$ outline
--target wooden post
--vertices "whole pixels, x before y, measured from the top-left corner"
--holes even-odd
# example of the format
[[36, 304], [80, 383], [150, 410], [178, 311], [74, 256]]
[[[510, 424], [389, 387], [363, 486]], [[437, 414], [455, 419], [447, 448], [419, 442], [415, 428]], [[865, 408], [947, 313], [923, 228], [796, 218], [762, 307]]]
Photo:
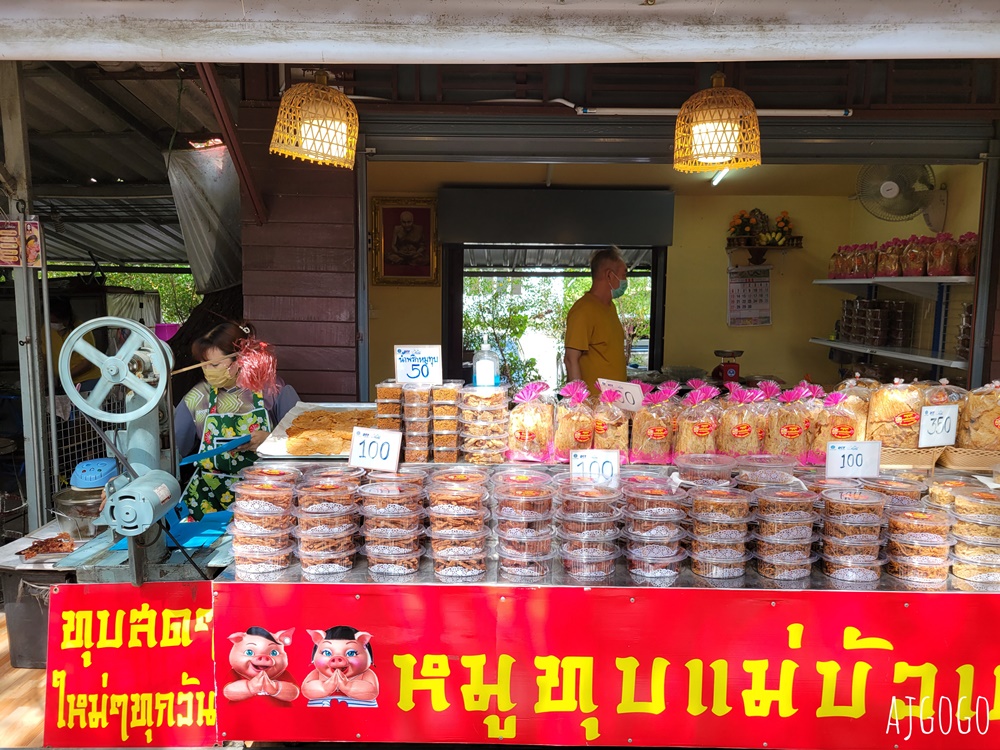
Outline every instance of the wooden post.
[[[47, 475], [43, 409], [44, 405], [39, 353], [42, 342], [39, 338], [38, 293], [34, 269], [15, 268], [13, 272], [18, 338], [25, 463], [25, 482], [29, 529], [33, 530], [46, 523], [45, 509], [48, 503], [48, 487], [44, 480]], [[12, 189], [6, 196], [5, 214], [15, 216], [19, 201], [24, 201], [26, 212], [31, 211], [31, 177], [23, 89], [19, 61], [0, 61], [0, 125], [3, 134], [5, 180]]]

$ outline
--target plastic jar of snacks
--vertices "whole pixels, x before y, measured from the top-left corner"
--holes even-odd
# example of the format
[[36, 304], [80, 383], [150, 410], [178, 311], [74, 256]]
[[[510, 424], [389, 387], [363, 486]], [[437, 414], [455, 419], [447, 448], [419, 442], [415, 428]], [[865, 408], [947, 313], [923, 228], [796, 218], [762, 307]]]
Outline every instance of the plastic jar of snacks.
[[740, 559], [747, 553], [747, 544], [750, 540], [749, 536], [739, 540], [719, 540], [693, 535], [690, 540], [690, 550], [692, 554], [723, 559]]
[[447, 553], [443, 553], [431, 551], [429, 555], [433, 562], [433, 570], [436, 577], [447, 580], [457, 580], [462, 579], [467, 581], [478, 580], [485, 576], [487, 565], [485, 551], [462, 555]]
[[827, 576], [837, 580], [851, 582], [874, 582], [880, 578], [882, 568], [886, 562], [884, 558], [862, 561], [850, 561], [846, 559], [828, 557], [824, 554], [820, 556], [822, 560], [822, 572]]
[[247, 533], [280, 531], [290, 529], [294, 523], [294, 518], [289, 511], [284, 510], [268, 509], [256, 503], [237, 500], [230, 505], [229, 509], [233, 514], [233, 525], [238, 531]]
[[954, 513], [958, 516], [983, 522], [1000, 525], [1000, 493], [985, 489], [959, 488], [954, 491], [955, 498]]
[[293, 466], [282, 464], [272, 464], [259, 462], [251, 466], [241, 469], [238, 475], [241, 480], [270, 483], [294, 484], [301, 480], [303, 474], [301, 470]]
[[496, 487], [493, 492], [493, 498], [495, 511], [498, 517], [525, 518], [537, 518], [552, 514], [555, 493], [552, 487], [543, 485], [533, 486], [518, 486], [506, 485]]
[[1000, 563], [1000, 542], [995, 542], [989, 544], [959, 537], [955, 537], [953, 552], [957, 556], [963, 559], [980, 561], [994, 563]]
[[425, 514], [423, 510], [418, 511], [388, 512], [380, 508], [366, 508], [362, 507], [361, 511], [364, 521], [360, 533], [367, 538], [380, 537], [405, 536], [422, 531]]
[[862, 522], [857, 522], [824, 516], [822, 516], [823, 534], [833, 539], [841, 539], [846, 541], [865, 542], [878, 542], [882, 534], [881, 519]]
[[394, 380], [387, 380], [377, 384], [375, 388], [376, 392], [376, 400], [391, 401], [399, 402], [402, 396], [402, 384]]
[[812, 544], [820, 538], [814, 534], [802, 539], [779, 539], [756, 536], [756, 546], [755, 550], [758, 555], [767, 559], [780, 562], [790, 562], [807, 559], [812, 555]]
[[745, 574], [747, 562], [753, 557], [748, 553], [738, 557], [719, 557], [714, 555], [691, 552], [690, 555], [692, 572], [697, 575], [708, 578], [717, 578], [724, 579], [741, 577]]
[[233, 550], [234, 563], [237, 576], [244, 574], [251, 574], [274, 573], [287, 569], [292, 565], [294, 557], [294, 547], [290, 545], [280, 549], [263, 551]]
[[977, 480], [969, 480], [950, 478], [945, 480], [929, 481], [927, 502], [929, 506], [948, 509], [954, 507], [955, 497], [954, 493], [959, 489], [983, 490], [983, 485]]
[[622, 492], [607, 487], [596, 486], [592, 487], [565, 489], [558, 491], [558, 501], [563, 513], [585, 517], [606, 517], [612, 515], [621, 504], [622, 498]]
[[456, 514], [476, 514], [482, 511], [486, 504], [487, 494], [486, 489], [479, 485], [470, 485], [464, 486], [451, 483], [445, 483], [431, 482], [427, 487], [428, 507], [440, 512], [450, 512]]
[[749, 492], [733, 488], [713, 488], [699, 487], [692, 489], [689, 494], [691, 499], [691, 514], [706, 518], [713, 518], [722, 521], [745, 518], [750, 515], [751, 497]]
[[813, 533], [813, 525], [820, 517], [814, 513], [791, 518], [780, 516], [771, 516], [759, 513], [756, 518], [757, 522], [757, 532], [760, 537], [773, 540], [799, 540], [811, 537]]
[[[807, 490], [816, 493], [821, 493], [827, 490], [848, 490], [860, 488], [861, 484], [859, 480], [848, 478], [827, 478], [821, 474], [811, 474], [798, 477], [805, 485]], [[818, 497], [817, 503], [822, 506], [822, 501]]]
[[517, 580], [521, 578], [538, 578], [548, 575], [552, 569], [552, 562], [558, 554], [553, 550], [546, 554], [532, 555], [508, 554], [499, 548], [498, 553], [498, 569], [501, 575], [508, 580]]
[[489, 510], [483, 509], [474, 513], [463, 512], [459, 513], [452, 512], [450, 508], [427, 508], [427, 515], [430, 532], [445, 532], [457, 535], [478, 533], [486, 528], [486, 522], [489, 517]]
[[425, 483], [428, 472], [422, 469], [406, 467], [400, 467], [398, 471], [394, 472], [370, 472], [368, 475], [368, 480], [370, 484], [383, 483], [410, 484], [422, 487]]
[[850, 523], [881, 523], [884, 509], [887, 504], [888, 498], [880, 493], [862, 489], [852, 490], [826, 490], [821, 493], [825, 507], [824, 519], [828, 519]]
[[249, 530], [241, 531], [232, 522], [227, 529], [233, 538], [232, 543], [233, 548], [248, 552], [268, 552], [283, 549], [293, 542], [293, 527], [288, 527], [283, 529], [269, 530]]
[[308, 478], [295, 488], [296, 503], [299, 509], [315, 512], [335, 513], [358, 512], [358, 489], [359, 485], [320, 478]]
[[433, 402], [457, 402], [460, 390], [464, 387], [464, 381], [458, 380], [445, 380], [439, 385], [432, 386], [431, 398]]
[[737, 488], [751, 493], [765, 488], [783, 487], [787, 488], [796, 484], [796, 477], [789, 471], [768, 468], [741, 471], [734, 477]]
[[400, 400], [398, 399], [376, 399], [376, 418], [384, 417], [395, 418], [400, 418], [402, 414], [402, 406]]
[[922, 560], [918, 561], [913, 558], [899, 558], [890, 554], [887, 559], [886, 571], [890, 576], [906, 581], [925, 583], [935, 583], [947, 581], [951, 562], [946, 558], [942, 560]]
[[851, 562], [866, 562], [878, 559], [881, 553], [882, 545], [880, 540], [870, 541], [850, 540], [834, 538], [824, 535], [822, 539], [822, 552], [827, 559]]
[[737, 463], [736, 459], [729, 456], [718, 454], [690, 454], [677, 456], [674, 461], [681, 481], [697, 484], [724, 484], [729, 482]]
[[637, 511], [627, 507], [623, 510], [624, 518], [624, 529], [629, 533], [643, 537], [647, 536], [654, 537], [674, 534], [683, 531], [686, 514], [683, 510], [672, 508], [660, 508], [644, 511]]
[[612, 514], [601, 516], [590, 514], [567, 514], [560, 510], [554, 514], [557, 533], [563, 537], [573, 539], [599, 539], [603, 540], [616, 539], [619, 535], [618, 525], [621, 518], [621, 511], [616, 509]]
[[485, 554], [489, 533], [488, 529], [484, 528], [477, 532], [464, 532], [428, 531], [427, 535], [430, 540], [429, 546], [431, 552], [441, 556], [462, 556]]
[[862, 485], [864, 489], [885, 495], [889, 506], [919, 506], [922, 496], [927, 490], [927, 485], [921, 482], [891, 477], [880, 477], [869, 479], [862, 479]]
[[356, 486], [360, 484], [365, 476], [367, 470], [357, 467], [343, 466], [316, 465], [308, 470], [303, 476], [302, 483], [323, 481], [352, 484]]
[[423, 554], [423, 550], [394, 552], [380, 550], [377, 546], [371, 550], [367, 544], [361, 548], [362, 554], [366, 557], [368, 565], [368, 571], [374, 574], [390, 576], [401, 576], [414, 574], [419, 570], [420, 560]]
[[495, 518], [497, 536], [529, 537], [547, 534], [552, 530], [553, 514], [547, 514], [542, 516], [529, 518], [519, 517], [511, 517], [498, 513]]
[[276, 511], [289, 512], [292, 508], [294, 496], [294, 484], [252, 480], [244, 480], [233, 483], [232, 488], [235, 501], [240, 502], [244, 508], [253, 508], [266, 511]]
[[464, 408], [496, 408], [501, 407], [505, 410], [508, 404], [509, 387], [505, 385], [499, 386], [465, 386], [459, 391], [458, 398], [459, 404]]
[[357, 491], [363, 507], [367, 509], [380, 510], [387, 512], [415, 512], [423, 507], [426, 494], [422, 487], [412, 483], [385, 481], [361, 486]]
[[691, 533], [705, 539], [720, 541], [744, 541], [749, 538], [750, 530], [750, 523], [753, 519], [752, 515], [736, 518], [725, 516], [720, 516], [715, 514], [707, 515], [691, 513]]
[[554, 485], [552, 476], [542, 471], [527, 469], [504, 469], [494, 472], [490, 478], [490, 484], [497, 489], [509, 487], [536, 487]]
[[691, 501], [688, 492], [666, 483], [649, 483], [637, 485], [630, 485], [623, 487], [624, 502], [627, 509], [638, 512], [660, 512], [685, 511], [690, 507]]
[[945, 543], [949, 538], [951, 520], [945, 512], [926, 509], [890, 509], [888, 513], [888, 529], [890, 537], [905, 541], [932, 543]]
[[680, 549], [674, 554], [657, 554], [653, 548], [647, 547], [636, 549], [628, 549], [625, 553], [628, 570], [635, 576], [640, 576], [644, 578], [676, 578], [681, 572], [684, 560], [688, 557], [687, 551]]
[[804, 490], [792, 489], [777, 487], [766, 487], [754, 491], [751, 503], [756, 504], [759, 514], [770, 517], [783, 518], [790, 520], [799, 520], [812, 517], [815, 504], [819, 497], [816, 493]]
[[627, 532], [622, 533], [622, 537], [625, 541], [624, 546], [626, 551], [639, 552], [643, 551], [650, 556], [672, 556], [681, 550], [681, 543], [688, 535], [682, 530], [672, 534], [668, 534], [655, 537], [638, 535]]
[[817, 555], [811, 555], [807, 557], [794, 560], [782, 560], [755, 554], [755, 565], [758, 573], [761, 577], [774, 580], [799, 580], [811, 576], [812, 564], [819, 559]]
[[552, 552], [555, 538], [554, 532], [550, 526], [543, 531], [530, 535], [525, 535], [514, 533], [497, 533], [497, 554], [510, 556], [537, 555], [546, 555]]
[[293, 511], [298, 521], [297, 527], [300, 532], [325, 533], [339, 533], [347, 531], [353, 532], [357, 531], [356, 521], [358, 517], [355, 511], [335, 513], [316, 511], [312, 508], [304, 509], [300, 508]]
[[767, 470], [786, 471], [791, 474], [792, 469], [798, 465], [797, 460], [791, 457], [771, 454], [757, 454], [738, 457], [736, 471], [748, 471]]
[[402, 386], [402, 401], [404, 405], [429, 405], [431, 398], [432, 386], [427, 384], [415, 383], [407, 383]]
[[619, 485], [623, 488], [633, 485], [654, 484], [667, 481], [668, 479], [665, 468], [658, 470], [652, 467], [643, 467], [621, 468], [619, 476]]
[[355, 556], [357, 549], [353, 544], [341, 550], [307, 552], [300, 549], [297, 554], [301, 565], [302, 576], [307, 580], [321, 580], [326, 576], [336, 575], [345, 573], [353, 569]]
[[898, 559], [919, 563], [931, 563], [948, 559], [954, 539], [949, 537], [943, 540], [934, 542], [909, 540], [890, 534], [888, 540], [887, 554]]
[[593, 579], [608, 577], [614, 573], [616, 559], [620, 556], [620, 550], [615, 542], [586, 541], [570, 539], [561, 543], [558, 552], [566, 573], [574, 578]]
[[421, 403], [403, 403], [403, 418], [405, 422], [417, 420], [429, 422], [432, 417], [430, 403], [425, 402]]

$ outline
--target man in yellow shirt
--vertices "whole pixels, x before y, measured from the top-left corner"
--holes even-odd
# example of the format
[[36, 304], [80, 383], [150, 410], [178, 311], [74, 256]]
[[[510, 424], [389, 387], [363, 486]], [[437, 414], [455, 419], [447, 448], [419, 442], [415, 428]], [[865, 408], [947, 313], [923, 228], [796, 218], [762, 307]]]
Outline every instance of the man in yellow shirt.
[[599, 377], [623, 382], [626, 378], [626, 365], [624, 349], [624, 332], [614, 302], [627, 288], [627, 267], [616, 247], [597, 251], [591, 259], [592, 287], [573, 306], [568, 313], [565, 340], [565, 364], [568, 380], [585, 380], [592, 394], [598, 393], [596, 382]]

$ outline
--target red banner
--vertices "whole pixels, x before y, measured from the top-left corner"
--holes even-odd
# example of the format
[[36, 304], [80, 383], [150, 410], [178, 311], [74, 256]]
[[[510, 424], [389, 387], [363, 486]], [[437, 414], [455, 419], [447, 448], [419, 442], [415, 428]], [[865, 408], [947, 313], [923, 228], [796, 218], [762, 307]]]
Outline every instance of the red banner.
[[74, 584], [53, 586], [50, 599], [47, 685], [45, 707], [45, 745], [61, 747], [176, 746], [207, 746], [216, 742], [214, 678], [211, 629], [212, 601], [211, 582], [150, 583], [138, 588], [128, 584]]
[[804, 748], [858, 750], [869, 748], [996, 748], [1000, 739], [1000, 597], [988, 594], [597, 588], [504, 588], [469, 586], [295, 585], [216, 584], [216, 632], [219, 739], [272, 741], [511, 742], [518, 744]]

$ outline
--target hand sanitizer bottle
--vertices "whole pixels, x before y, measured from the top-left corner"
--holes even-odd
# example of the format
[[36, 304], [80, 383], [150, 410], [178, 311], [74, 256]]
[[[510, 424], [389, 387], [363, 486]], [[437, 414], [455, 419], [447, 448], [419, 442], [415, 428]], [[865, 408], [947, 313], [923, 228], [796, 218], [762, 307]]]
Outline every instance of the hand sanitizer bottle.
[[486, 334], [483, 334], [482, 348], [476, 352], [473, 358], [473, 385], [478, 387], [483, 386], [499, 386], [500, 381], [499, 372], [499, 356], [490, 350]]

